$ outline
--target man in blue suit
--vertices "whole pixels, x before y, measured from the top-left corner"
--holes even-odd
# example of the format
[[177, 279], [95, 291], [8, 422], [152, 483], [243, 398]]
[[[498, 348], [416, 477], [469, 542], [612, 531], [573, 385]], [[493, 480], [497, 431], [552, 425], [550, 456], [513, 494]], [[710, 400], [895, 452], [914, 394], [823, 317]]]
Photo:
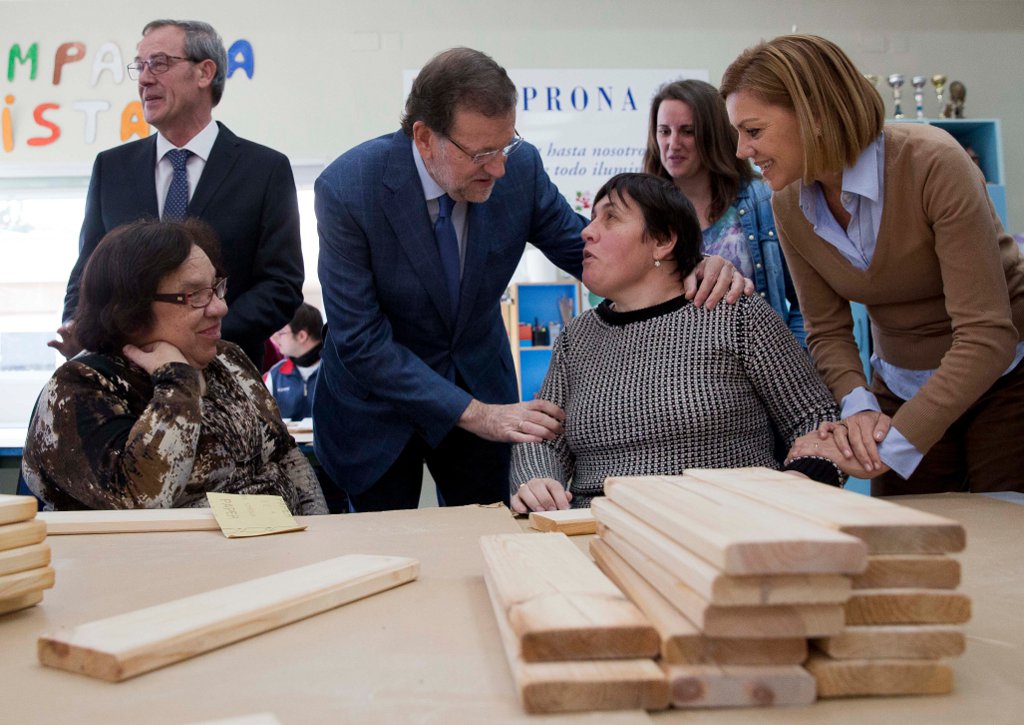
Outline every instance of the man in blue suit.
[[[79, 279], [89, 257], [102, 237], [115, 226], [145, 217], [176, 219], [194, 215], [211, 225], [217, 233], [229, 279], [227, 297], [229, 311], [222, 324], [222, 337], [240, 345], [258, 368], [262, 362], [264, 341], [291, 319], [302, 298], [303, 269], [296, 190], [290, 164], [284, 154], [240, 138], [211, 118], [224, 90], [227, 59], [222, 40], [212, 27], [203, 22], [158, 20], [146, 25], [135, 62], [129, 65], [130, 76], [137, 78], [144, 116], [160, 133], [98, 154], [92, 171], [80, 241], [80, 256], [69, 278], [60, 340], [49, 343], [70, 358], [80, 349], [73, 337], [73, 316], [77, 307]], [[182, 157], [179, 170], [174, 164], [175, 153]]]
[[[414, 508], [418, 505], [424, 461], [437, 484], [439, 497], [447, 506], [508, 501], [509, 443], [552, 439], [562, 430], [563, 411], [546, 400], [519, 401], [513, 361], [500, 313], [500, 300], [529, 240], [562, 270], [581, 276], [584, 218], [575, 214], [548, 178], [537, 150], [519, 137], [515, 129], [516, 89], [503, 68], [482, 52], [457, 47], [437, 55], [425, 65], [412, 85], [400, 131], [364, 143], [341, 156], [323, 172], [314, 186], [320, 241], [319, 271], [328, 323], [313, 410], [316, 455], [333, 480], [346, 490], [355, 511]], [[720, 275], [708, 272], [702, 298], [713, 288], [715, 301], [732, 285], [733, 300], [745, 284], [730, 272]]]

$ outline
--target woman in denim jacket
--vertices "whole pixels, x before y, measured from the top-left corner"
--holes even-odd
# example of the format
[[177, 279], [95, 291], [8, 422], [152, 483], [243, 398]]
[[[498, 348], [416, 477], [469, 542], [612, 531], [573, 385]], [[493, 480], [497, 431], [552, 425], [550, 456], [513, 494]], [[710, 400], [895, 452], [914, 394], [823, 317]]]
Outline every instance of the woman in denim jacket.
[[737, 136], [729, 122], [724, 103], [715, 87], [703, 81], [686, 80], [665, 84], [655, 96], [651, 105], [648, 140], [643, 165], [644, 171], [673, 181], [692, 203], [697, 213], [704, 236], [703, 253], [720, 255], [731, 262], [747, 277], [754, 281], [757, 291], [781, 317], [802, 346], [806, 346], [803, 322], [794, 288], [780, 248], [771, 207], [771, 190], [757, 176], [748, 162], [735, 156]]

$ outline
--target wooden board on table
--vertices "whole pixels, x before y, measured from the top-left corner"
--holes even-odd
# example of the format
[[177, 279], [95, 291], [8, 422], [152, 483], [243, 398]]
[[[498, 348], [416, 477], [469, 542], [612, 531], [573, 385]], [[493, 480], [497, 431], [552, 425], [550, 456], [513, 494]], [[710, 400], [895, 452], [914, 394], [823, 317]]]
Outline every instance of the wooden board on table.
[[754, 639], [824, 637], [840, 632], [844, 625], [843, 604], [810, 604], [730, 607], [713, 605], [675, 576], [610, 530], [601, 537], [616, 553], [690, 620], [707, 637]]
[[854, 573], [864, 570], [867, 552], [865, 544], [858, 539], [791, 514], [783, 512], [724, 489], [705, 485], [702, 491], [694, 492], [672, 482], [668, 476], [609, 477], [603, 486], [609, 499], [726, 573], [732, 575], [832, 573]]
[[742, 469], [691, 469], [681, 478], [706, 482], [782, 510], [860, 538], [867, 543], [871, 554], [896, 553], [939, 553], [961, 551], [967, 538], [962, 525], [950, 519], [905, 507], [892, 502], [859, 494], [766, 468], [746, 468]]
[[543, 512], [531, 512], [529, 516], [530, 527], [545, 532], [560, 532], [570, 536], [596, 533], [596, 521], [590, 509], [582, 508]]
[[816, 681], [819, 698], [855, 696], [913, 695], [944, 694], [951, 692], [953, 688], [953, 672], [948, 663], [940, 660], [908, 659], [881, 659], [843, 660], [833, 659], [821, 654], [812, 653], [805, 665]]
[[219, 530], [219, 526], [209, 508], [180, 508], [176, 509], [135, 509], [40, 512], [37, 519], [46, 522], [49, 535], [186, 531]]
[[419, 565], [416, 560], [403, 557], [360, 555], [347, 555], [310, 565], [58, 631], [38, 638], [38, 657], [42, 664], [110, 681], [121, 681], [403, 584], [417, 578]]
[[527, 662], [523, 658], [519, 639], [508, 621], [506, 609], [489, 574], [485, 572], [485, 581], [508, 662], [525, 710], [533, 714], [598, 710], [665, 709], [669, 703], [669, 689], [664, 673], [652, 659], [615, 659], [548, 662]]
[[666, 665], [665, 669], [671, 692], [671, 705], [676, 708], [703, 708], [806, 705], [814, 702], [816, 698], [816, 689], [814, 677], [799, 665], [770, 666]]
[[863, 572], [852, 577], [852, 586], [856, 589], [891, 588], [920, 588], [953, 589], [959, 585], [961, 576], [960, 561], [945, 555], [897, 555], [869, 555], [867, 568]]
[[9, 598], [0, 598], [0, 615], [2, 615], [28, 608], [37, 604], [43, 599], [43, 590], [36, 590], [24, 594]]
[[837, 574], [789, 574], [730, 576], [609, 500], [597, 498], [591, 503], [599, 525], [606, 526], [654, 561], [677, 576], [705, 599], [716, 605], [728, 606], [825, 603], [830, 604], [844, 603], [849, 596], [851, 588], [849, 577]]
[[55, 570], [51, 567], [46, 566], [1, 576], [0, 577], [0, 599], [6, 599], [53, 587], [55, 579]]
[[35, 517], [38, 509], [38, 502], [34, 497], [5, 494], [0, 494], [0, 526], [29, 520]]
[[45, 543], [39, 543], [17, 548], [0, 551], [0, 577], [14, 573], [47, 566], [51, 560], [51, 551], [49, 545]]
[[644, 612], [661, 637], [661, 658], [664, 663], [677, 664], [789, 665], [803, 663], [808, 651], [806, 638], [776, 639], [723, 639], [704, 636], [699, 629], [634, 570], [604, 541], [595, 539], [590, 542], [590, 552], [604, 573]]
[[814, 645], [826, 654], [835, 659], [869, 659], [890, 658], [913, 659], [934, 659], [959, 656], [965, 650], [965, 636], [962, 628], [954, 625], [858, 625], [847, 627], [840, 633], [831, 637], [814, 640]]
[[847, 625], [926, 624], [960, 624], [969, 620], [971, 613], [971, 600], [966, 594], [945, 590], [919, 589], [863, 589], [854, 591], [845, 606]]
[[0, 551], [4, 551], [29, 546], [40, 543], [46, 538], [47, 530], [46, 524], [38, 518], [17, 523], [0, 526]]
[[657, 633], [643, 615], [573, 542], [561, 533], [539, 534], [501, 534], [481, 537], [480, 542], [487, 571], [513, 630], [520, 641], [522, 658], [527, 662], [587, 659], [630, 659], [657, 655], [659, 642]]

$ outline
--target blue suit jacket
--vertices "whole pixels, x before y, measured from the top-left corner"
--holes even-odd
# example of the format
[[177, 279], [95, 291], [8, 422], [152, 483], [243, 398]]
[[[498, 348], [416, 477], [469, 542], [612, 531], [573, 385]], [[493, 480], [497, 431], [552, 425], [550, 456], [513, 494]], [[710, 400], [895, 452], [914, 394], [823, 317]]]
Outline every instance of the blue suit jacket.
[[[219, 132], [187, 210], [212, 226], [219, 238], [223, 265], [229, 278], [227, 297], [229, 312], [222, 325], [222, 337], [239, 345], [259, 367], [265, 339], [289, 321], [302, 300], [303, 268], [296, 189], [288, 158], [277, 151], [240, 138], [218, 122]], [[72, 318], [78, 303], [79, 280], [87, 260], [104, 234], [119, 225], [145, 218], [158, 218], [158, 203], [155, 182], [156, 134], [100, 153], [95, 160], [87, 197], [85, 217], [80, 236], [80, 255], [68, 282], [63, 320]]]
[[[366, 142], [342, 155], [321, 174], [314, 187], [320, 242], [319, 271], [328, 323], [313, 410], [316, 455], [334, 481], [351, 493], [363, 493], [388, 469], [414, 433], [435, 447], [453, 427], [473, 397], [485, 403], [510, 403], [518, 400], [515, 372], [499, 303], [529, 240], [559, 267], [579, 278], [582, 270], [582, 229], [587, 220], [575, 214], [547, 176], [536, 148], [526, 143], [506, 160], [506, 175], [497, 181], [488, 202], [469, 205], [468, 229], [458, 318], [452, 318], [440, 259], [409, 137], [401, 131]], [[443, 377], [453, 363], [468, 392]]]

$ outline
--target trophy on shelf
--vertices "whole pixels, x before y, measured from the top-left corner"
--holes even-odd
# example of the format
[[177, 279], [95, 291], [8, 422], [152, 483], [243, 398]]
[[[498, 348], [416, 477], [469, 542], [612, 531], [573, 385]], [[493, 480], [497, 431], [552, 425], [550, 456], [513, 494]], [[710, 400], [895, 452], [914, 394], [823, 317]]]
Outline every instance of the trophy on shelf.
[[950, 85], [949, 92], [951, 104], [947, 104], [946, 110], [951, 112], [946, 116], [960, 119], [964, 117], [964, 106], [966, 95], [966, 89], [963, 83], [959, 81], [953, 81]]
[[905, 78], [903, 74], [891, 74], [888, 78], [888, 83], [892, 89], [893, 97], [893, 118], [898, 119], [904, 118], [901, 103], [901, 88], [905, 82]]
[[936, 74], [931, 76], [931, 82], [935, 89], [937, 101], [940, 111], [940, 117], [944, 118], [948, 118], [949, 116], [947, 111], [943, 104], [943, 96], [947, 79], [947, 76], [942, 74]]
[[911, 81], [914, 89], [915, 111], [915, 115], [917, 119], [922, 119], [925, 117], [924, 110], [924, 89], [928, 79], [924, 76], [913, 76]]

